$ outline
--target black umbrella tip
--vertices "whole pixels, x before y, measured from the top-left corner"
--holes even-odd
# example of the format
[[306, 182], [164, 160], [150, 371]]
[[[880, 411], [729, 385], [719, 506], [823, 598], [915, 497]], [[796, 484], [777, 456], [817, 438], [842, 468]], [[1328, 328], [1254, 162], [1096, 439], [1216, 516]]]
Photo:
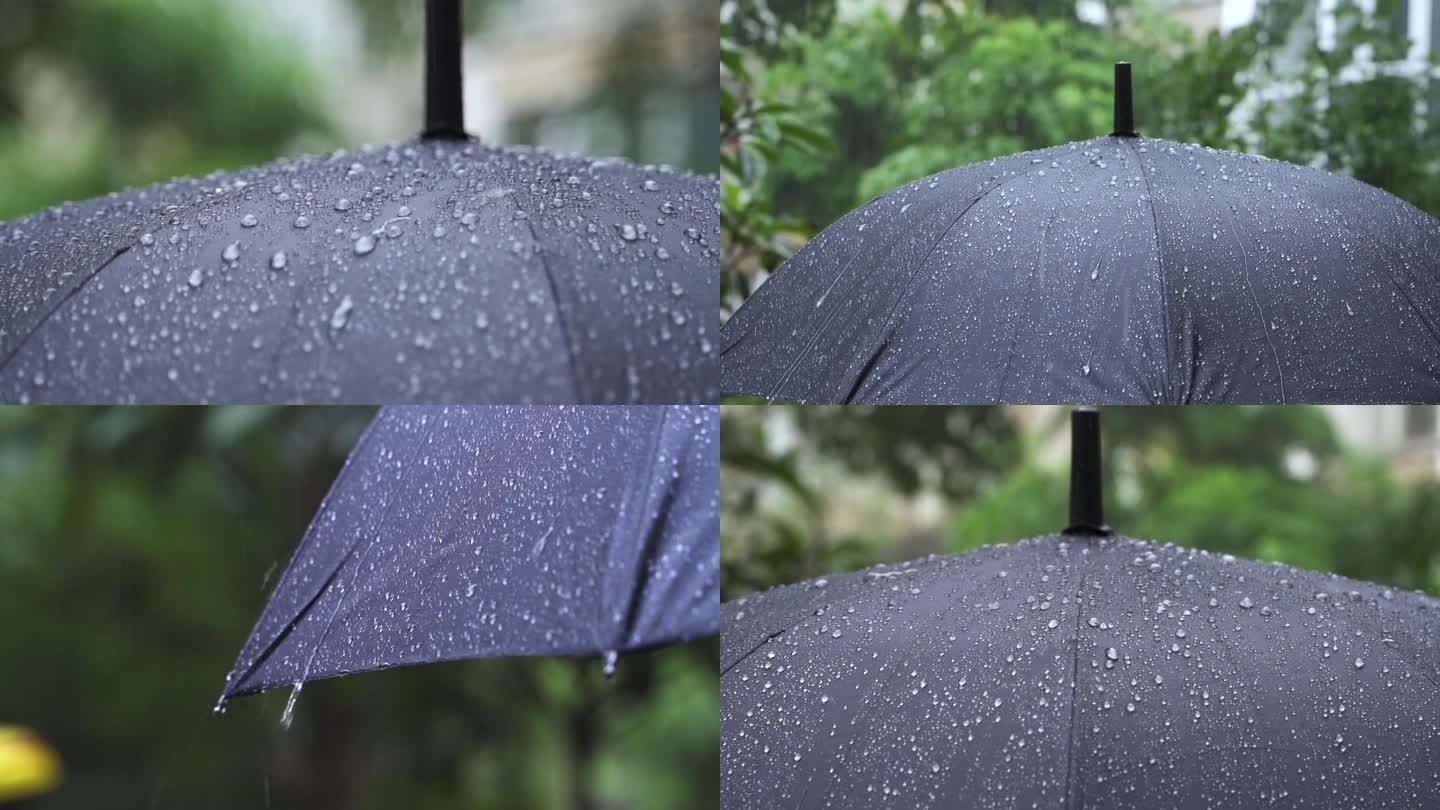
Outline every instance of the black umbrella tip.
[[460, 0], [426, 0], [426, 29], [425, 126], [421, 137], [427, 140], [469, 140], [463, 124], [462, 24]]
[[1114, 110], [1114, 129], [1110, 135], [1120, 137], [1137, 137], [1134, 126], [1131, 71], [1131, 62], [1120, 61], [1114, 64], [1114, 90], [1113, 94]]
[[1067, 535], [1105, 536], [1112, 533], [1103, 516], [1103, 499], [1100, 418], [1098, 410], [1094, 407], [1083, 406], [1074, 408], [1071, 415], [1071, 434], [1070, 515], [1069, 526], [1062, 532]]

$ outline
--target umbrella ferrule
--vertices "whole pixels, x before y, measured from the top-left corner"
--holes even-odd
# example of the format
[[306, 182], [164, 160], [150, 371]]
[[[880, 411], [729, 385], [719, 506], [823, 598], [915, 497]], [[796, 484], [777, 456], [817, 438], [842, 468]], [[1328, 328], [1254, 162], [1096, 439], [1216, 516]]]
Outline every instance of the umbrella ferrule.
[[462, 36], [460, 0], [426, 0], [426, 68], [425, 91], [426, 97], [424, 139], [463, 140], [469, 138], [464, 130], [463, 109]]
[[1117, 62], [1114, 66], [1114, 90], [1113, 95], [1114, 113], [1113, 117], [1114, 129], [1110, 135], [1121, 137], [1137, 137], [1134, 127], [1131, 70], [1131, 64], [1127, 62]]
[[1098, 411], [1090, 407], [1077, 407], [1071, 414], [1071, 437], [1072, 447], [1070, 477], [1070, 523], [1063, 533], [1069, 535], [1108, 535], [1112, 533], [1103, 516], [1103, 499], [1100, 424]]

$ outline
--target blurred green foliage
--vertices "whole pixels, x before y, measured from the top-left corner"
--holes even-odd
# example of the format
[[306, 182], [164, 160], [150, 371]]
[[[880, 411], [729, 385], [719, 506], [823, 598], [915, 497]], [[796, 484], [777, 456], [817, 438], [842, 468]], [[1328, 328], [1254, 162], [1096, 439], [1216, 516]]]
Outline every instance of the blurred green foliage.
[[[1068, 512], [1068, 467], [1066, 461], [1067, 411], [1055, 408], [1032, 411], [1024, 428], [1015, 418], [1024, 409], [986, 406], [827, 409], [776, 405], [722, 406], [722, 580], [725, 598], [809, 577], [940, 551], [959, 551], [1063, 530]], [[1440, 594], [1440, 480], [1403, 474], [1383, 457], [1342, 447], [1324, 410], [1311, 406], [1141, 407], [1105, 408], [1103, 414], [1107, 520], [1119, 533], [1339, 573], [1352, 577]], [[866, 478], [873, 496], [907, 508], [917, 491], [917, 473], [921, 488], [944, 499], [943, 534], [933, 538], [913, 538], [883, 527], [832, 535], [833, 518], [865, 508], [827, 494], [826, 483], [842, 478]], [[779, 451], [776, 434], [793, 435]], [[935, 425], [950, 425], [952, 433], [938, 434]], [[956, 467], [964, 468], [960, 477], [943, 474]]]
[[65, 199], [78, 199], [141, 183], [269, 160], [302, 131], [323, 128], [313, 90], [293, 47], [259, 38], [221, 0], [195, 0], [183, 3], [148, 0], [6, 0], [0, 32], [0, 194], [0, 219], [7, 219]]
[[64, 784], [36, 804], [42, 808], [204, 807], [209, 808], [634, 808], [715, 807], [718, 800], [718, 648], [714, 639], [620, 659], [614, 680], [603, 679], [600, 662], [553, 658], [495, 659], [412, 667], [318, 682], [303, 690], [290, 731], [279, 727], [284, 692], [233, 700], [222, 717], [211, 713], [224, 679], [278, 575], [372, 410], [367, 408], [247, 407], [199, 408], [82, 408], [0, 407], [0, 721], [32, 727], [60, 752], [66, 769]]
[[[0, 221], [67, 200], [76, 200], [175, 177], [253, 165], [295, 153], [359, 147], [361, 139], [337, 111], [346, 105], [365, 106], [367, 121], [413, 115], [414, 97], [388, 104], [374, 96], [374, 78], [345, 76], [346, 67], [306, 53], [305, 39], [296, 30], [278, 29], [259, 0], [6, 0], [0, 7]], [[482, 133], [485, 138], [673, 164], [695, 171], [715, 172], [717, 150], [714, 119], [717, 102], [714, 0], [608, 1], [557, 23], [526, 11], [525, 0], [467, 0], [463, 5], [470, 39], [523, 60], [548, 46], [541, 40], [508, 41], [491, 32], [511, 30], [519, 19], [596, 47], [593, 75], [573, 76], [558, 67], [552, 82], [576, 87], [508, 114], [502, 133]], [[336, 40], [353, 26], [365, 61], [421, 86], [424, 0], [341, 0], [335, 7]], [[328, 88], [345, 87], [358, 85], [336, 99]], [[545, 5], [559, 14], [562, 4]]]
[[1314, 0], [1263, 0], [1251, 24], [1199, 37], [1160, 3], [1109, 1], [1106, 25], [1081, 22], [1072, 1], [957, 3], [935, 0], [838, 5], [832, 0], [726, 0], [723, 16], [724, 92], [735, 101], [722, 106], [725, 193], [721, 215], [726, 252], [721, 318], [728, 318], [761, 278], [841, 214], [892, 188], [929, 174], [1005, 154], [1095, 137], [1111, 130], [1112, 62], [1123, 59], [1136, 63], [1135, 105], [1138, 130], [1145, 135], [1259, 153], [1274, 158], [1344, 172], [1381, 187], [1433, 214], [1440, 214], [1440, 117], [1422, 110], [1440, 111], [1440, 83], [1424, 70], [1398, 70], [1409, 44], [1396, 20], [1401, 0], [1380, 0], [1372, 16], [1348, 0], [1337, 3], [1334, 47], [1323, 47], [1317, 35]]

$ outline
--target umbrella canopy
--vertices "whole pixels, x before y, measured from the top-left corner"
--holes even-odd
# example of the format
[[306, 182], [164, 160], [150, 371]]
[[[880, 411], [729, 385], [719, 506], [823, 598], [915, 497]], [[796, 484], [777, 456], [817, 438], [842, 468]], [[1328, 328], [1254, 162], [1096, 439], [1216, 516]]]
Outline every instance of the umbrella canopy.
[[227, 679], [220, 705], [230, 697], [352, 672], [463, 658], [523, 654], [606, 655], [608, 667], [620, 653], [718, 632], [718, 415], [714, 406], [544, 407], [399, 406], [384, 409], [354, 449], [274, 591]]
[[453, 5], [457, 23], [432, 32], [431, 40], [449, 41], [456, 58], [450, 83], [433, 79], [428, 139], [167, 183], [48, 210], [0, 226], [0, 401], [582, 402], [705, 402], [718, 397], [717, 339], [711, 317], [718, 290], [717, 180], [658, 167], [472, 143], [458, 130], [458, 3], [432, 1], [432, 7]]
[[1117, 71], [1117, 134], [979, 163], [924, 178], [880, 196], [830, 226], [758, 288], [722, 329], [721, 393], [817, 402], [917, 403], [1013, 402], [1431, 402], [1440, 400], [1440, 222], [1381, 190], [1343, 176], [1258, 157], [1133, 135], [1128, 120], [1128, 65]]
[[1327, 574], [1106, 534], [1082, 523], [1067, 533], [807, 581], [722, 604], [722, 806], [729, 808], [1213, 808], [1407, 808], [1440, 806], [1434, 763], [1440, 760], [1440, 600]]

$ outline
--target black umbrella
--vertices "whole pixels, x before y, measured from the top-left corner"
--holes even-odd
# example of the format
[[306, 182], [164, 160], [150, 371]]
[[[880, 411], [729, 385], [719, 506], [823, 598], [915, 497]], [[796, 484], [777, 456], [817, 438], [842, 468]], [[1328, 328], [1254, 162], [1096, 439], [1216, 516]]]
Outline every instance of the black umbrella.
[[429, 0], [427, 135], [417, 141], [172, 182], [44, 211], [0, 226], [0, 401], [241, 401], [704, 402], [718, 395], [713, 307], [717, 294], [717, 181], [665, 168], [474, 143], [460, 129], [459, 0]]
[[[1072, 469], [1072, 526], [1065, 533], [784, 586], [722, 605], [721, 752], [722, 806], [729, 808], [1135, 808], [1415, 808], [1440, 806], [1434, 763], [1440, 762], [1440, 600], [1336, 576], [1111, 535], [1100, 520], [1098, 478]], [[1098, 459], [1098, 422], [1077, 433], [1077, 456]]]
[[620, 653], [718, 632], [718, 417], [714, 406], [544, 407], [399, 406], [384, 409], [354, 449], [283, 575], [231, 671], [217, 709], [231, 697], [348, 673], [462, 658], [527, 654], [604, 655], [608, 672]]
[[1117, 66], [1116, 131], [1113, 135], [988, 161], [924, 178], [880, 196], [830, 226], [755, 291], [722, 329], [721, 393], [817, 402], [1432, 402], [1440, 400], [1440, 222], [1379, 189], [1343, 176], [1257, 157], [1134, 135], [1129, 106], [1129, 65]]

